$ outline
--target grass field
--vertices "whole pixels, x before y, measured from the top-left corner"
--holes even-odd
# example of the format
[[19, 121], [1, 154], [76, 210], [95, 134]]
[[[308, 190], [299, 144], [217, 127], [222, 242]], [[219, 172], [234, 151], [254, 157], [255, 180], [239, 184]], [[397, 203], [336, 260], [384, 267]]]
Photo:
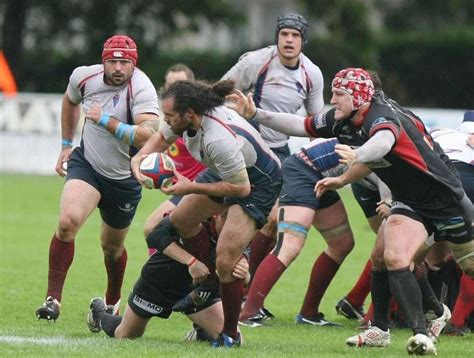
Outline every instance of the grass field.
[[[347, 337], [356, 333], [357, 322], [349, 321], [335, 314], [334, 303], [349, 290], [359, 274], [367, 258], [374, 238], [361, 212], [348, 190], [342, 191], [356, 239], [356, 247], [339, 271], [323, 300], [321, 309], [329, 319], [345, 325], [341, 328], [319, 328], [294, 325], [294, 318], [300, 307], [314, 259], [324, 247], [321, 237], [312, 230], [302, 254], [282, 277], [267, 299], [266, 304], [278, 318], [267, 327], [243, 328], [246, 344], [237, 350], [212, 350], [205, 344], [183, 342], [182, 338], [190, 328], [189, 320], [177, 313], [167, 320], [153, 319], [143, 338], [133, 341], [117, 341], [100, 334], [92, 335], [84, 324], [90, 298], [103, 295], [106, 283], [105, 271], [98, 237], [100, 220], [97, 212], [92, 215], [77, 237], [75, 258], [66, 281], [60, 317], [56, 323], [35, 320], [34, 311], [43, 301], [46, 288], [49, 243], [56, 226], [59, 200], [63, 181], [58, 177], [0, 175], [0, 345], [0, 357], [27, 356], [69, 356], [80, 357], [103, 356], [115, 357], [178, 356], [201, 356], [218, 355], [255, 357], [259, 356], [378, 357], [397, 357], [406, 355], [404, 345], [411, 332], [395, 329], [392, 333], [392, 346], [381, 349], [351, 349], [344, 344]], [[142, 230], [146, 217], [164, 198], [158, 191], [144, 191], [144, 197], [126, 242], [129, 260], [122, 295], [126, 298], [147, 256]], [[474, 357], [473, 337], [443, 337], [438, 345], [438, 354], [447, 357]]]

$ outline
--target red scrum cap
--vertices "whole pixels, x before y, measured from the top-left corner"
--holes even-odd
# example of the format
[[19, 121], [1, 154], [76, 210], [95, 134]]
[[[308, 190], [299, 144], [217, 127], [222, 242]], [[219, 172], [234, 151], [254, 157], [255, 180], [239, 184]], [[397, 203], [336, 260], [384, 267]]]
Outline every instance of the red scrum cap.
[[136, 67], [138, 57], [138, 53], [136, 44], [133, 39], [128, 36], [124, 35], [115, 35], [106, 40], [104, 44], [102, 54], [102, 60], [103, 64], [106, 60], [113, 59], [122, 59], [131, 60]]
[[347, 68], [337, 72], [332, 82], [332, 88], [335, 88], [343, 90], [351, 96], [353, 104], [353, 109], [356, 110], [360, 108], [364, 103], [370, 102], [375, 92], [373, 83], [370, 74], [365, 70], [361, 68]]

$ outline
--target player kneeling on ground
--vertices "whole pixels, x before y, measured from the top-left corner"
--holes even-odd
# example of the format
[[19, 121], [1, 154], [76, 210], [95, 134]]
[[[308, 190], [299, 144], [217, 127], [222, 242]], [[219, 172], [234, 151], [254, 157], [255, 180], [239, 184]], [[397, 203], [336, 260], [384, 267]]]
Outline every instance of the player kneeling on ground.
[[[210, 341], [217, 338], [223, 327], [224, 319], [222, 305], [218, 292], [219, 282], [215, 272], [215, 255], [216, 241], [223, 223], [223, 216], [218, 216], [216, 220], [212, 219], [202, 224], [209, 235], [202, 235], [200, 239], [188, 240], [179, 239], [167, 216], [147, 237], [148, 243], [156, 247], [158, 251], [150, 257], [144, 266], [131, 294], [123, 316], [117, 316], [108, 312], [104, 301], [100, 298], [92, 299], [87, 321], [90, 330], [95, 333], [103, 330], [108, 336], [118, 338], [136, 338], [142, 336], [150, 319], [154, 317], [167, 318], [171, 315], [174, 305], [193, 290], [193, 284], [201, 283], [200, 287], [206, 287], [199, 292], [201, 299], [199, 303], [184, 312], [198, 327], [186, 338], [192, 340], [205, 340]], [[233, 276], [237, 279], [248, 279], [248, 265], [246, 257], [242, 257], [233, 269]], [[171, 242], [179, 244], [168, 247]]]

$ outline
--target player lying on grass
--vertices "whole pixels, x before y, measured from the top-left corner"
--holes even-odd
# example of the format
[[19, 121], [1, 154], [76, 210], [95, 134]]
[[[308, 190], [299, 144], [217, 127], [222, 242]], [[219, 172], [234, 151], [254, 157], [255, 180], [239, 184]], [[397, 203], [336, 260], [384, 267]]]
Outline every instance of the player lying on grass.
[[[142, 336], [150, 319], [156, 317], [167, 319], [172, 313], [174, 305], [193, 290], [193, 284], [200, 283], [200, 289], [197, 293], [199, 297], [199, 303], [191, 307], [184, 312], [193, 322], [204, 330], [197, 333], [197, 340], [208, 340], [217, 339], [223, 327], [224, 319], [222, 304], [219, 295], [219, 283], [215, 269], [215, 252], [218, 235], [222, 228], [224, 217], [218, 216], [203, 223], [207, 234], [191, 240], [184, 240], [180, 239], [173, 228], [166, 230], [172, 225], [166, 216], [155, 229], [148, 235], [147, 240], [152, 246], [156, 246], [157, 252], [150, 257], [143, 267], [139, 278], [135, 284], [128, 301], [123, 317], [115, 315], [108, 311], [102, 298], [95, 298], [91, 301], [89, 314], [87, 320], [89, 328], [92, 332], [99, 332], [103, 330], [108, 336], [118, 338], [136, 338]], [[248, 279], [248, 267], [247, 258], [243, 256], [234, 267], [233, 276], [237, 279]], [[174, 257], [180, 260], [175, 260], [167, 256], [171, 242], [179, 244], [172, 247]], [[166, 235], [170, 231], [173, 235]]]

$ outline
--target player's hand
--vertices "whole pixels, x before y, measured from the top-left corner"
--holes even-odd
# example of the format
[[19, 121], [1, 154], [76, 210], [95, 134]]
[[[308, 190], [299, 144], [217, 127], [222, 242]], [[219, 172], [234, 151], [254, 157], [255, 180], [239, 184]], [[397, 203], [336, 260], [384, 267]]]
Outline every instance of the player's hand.
[[190, 266], [188, 268], [189, 273], [193, 280], [193, 284], [197, 284], [205, 280], [210, 273], [210, 272], [207, 266], [203, 263], [198, 260], [195, 260], [197, 261]]
[[175, 168], [174, 173], [176, 178], [176, 182], [173, 185], [166, 188], [165, 187], [161, 188], [162, 192], [168, 195], [185, 195], [190, 194], [194, 192], [194, 182], [193, 182], [178, 172], [177, 172]]
[[256, 107], [253, 98], [253, 93], [248, 93], [246, 97], [240, 90], [234, 90], [232, 94], [231, 94], [226, 97], [227, 101], [225, 103], [226, 106], [234, 110], [247, 120], [251, 120], [255, 115], [256, 111]]
[[340, 177], [332, 177], [330, 178], [324, 178], [318, 181], [315, 186], [314, 190], [316, 194], [317, 197], [319, 198], [325, 193], [328, 191], [335, 190], [342, 188], [345, 184], [342, 178]]
[[379, 216], [384, 219], [388, 217], [390, 213], [391, 207], [391, 200], [389, 199], [378, 201], [376, 211]]
[[67, 161], [68, 161], [73, 150], [73, 148], [69, 147], [63, 147], [59, 155], [58, 159], [56, 163], [55, 168], [56, 173], [62, 177], [65, 177], [67, 173]]
[[250, 280], [249, 265], [247, 260], [243, 255], [234, 267], [232, 274], [233, 278], [245, 280], [244, 281], [245, 286]]
[[86, 111], [85, 115], [86, 119], [88, 119], [92, 121], [97, 124], [101, 117], [103, 113], [102, 112], [102, 108], [98, 102], [96, 102], [92, 104], [88, 111]]
[[150, 182], [145, 179], [147, 178], [143, 176], [140, 171], [140, 166], [142, 162], [148, 155], [149, 154], [138, 154], [134, 156], [133, 156], [131, 160], [131, 170], [133, 175], [140, 184], [144, 187], [148, 189], [153, 189], [153, 187], [147, 186], [147, 182], [148, 184]]
[[344, 164], [350, 166], [356, 163], [357, 161], [357, 153], [350, 146], [342, 144], [336, 144], [335, 147], [335, 152], [342, 158], [338, 161], [342, 164]]

